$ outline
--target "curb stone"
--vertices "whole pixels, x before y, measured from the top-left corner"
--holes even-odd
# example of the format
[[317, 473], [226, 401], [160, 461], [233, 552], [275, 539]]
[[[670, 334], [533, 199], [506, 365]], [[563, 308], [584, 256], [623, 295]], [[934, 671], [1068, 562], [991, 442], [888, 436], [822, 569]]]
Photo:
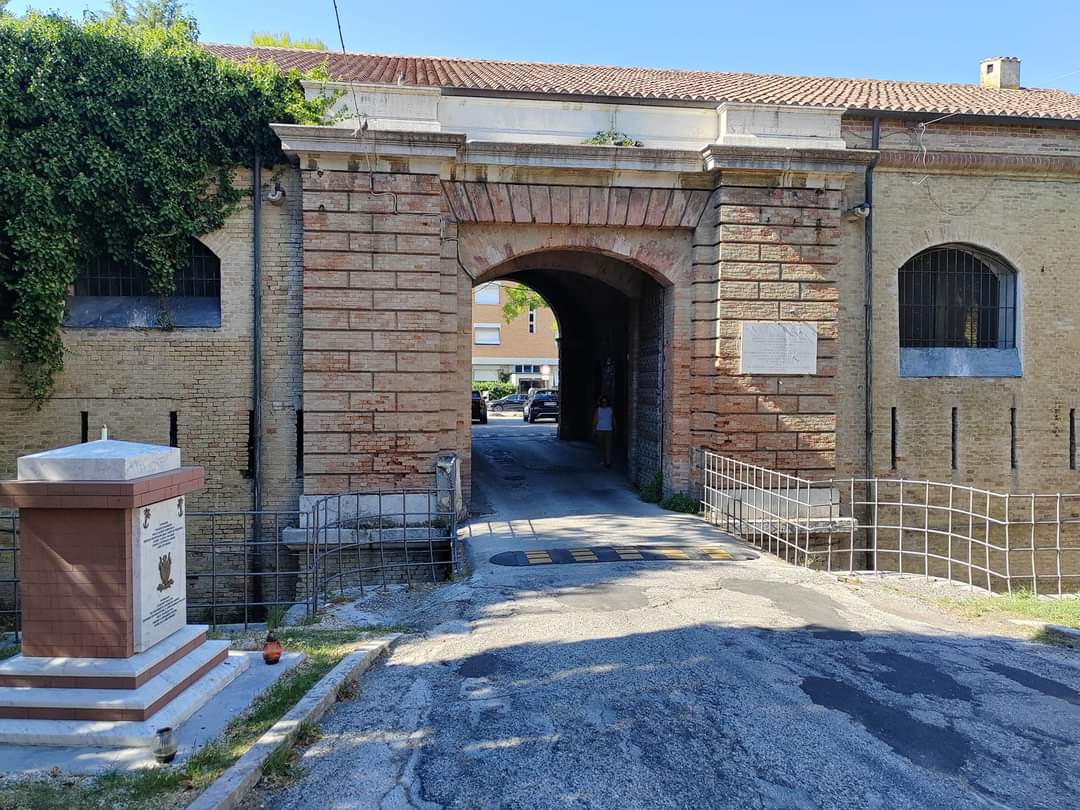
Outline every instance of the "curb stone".
[[1073, 642], [1080, 642], [1080, 630], [1074, 628], [1032, 620], [1016, 619], [1011, 618], [1006, 620], [1008, 623], [1021, 626], [1037, 628], [1048, 635], [1055, 636], [1062, 639]]
[[318, 682], [244, 754], [188, 806], [187, 810], [230, 810], [238, 805], [262, 777], [262, 768], [266, 760], [280, 747], [292, 745], [303, 722], [317, 722], [336, 701], [339, 688], [346, 681], [366, 671], [402, 635], [394, 633], [370, 640], [344, 658]]

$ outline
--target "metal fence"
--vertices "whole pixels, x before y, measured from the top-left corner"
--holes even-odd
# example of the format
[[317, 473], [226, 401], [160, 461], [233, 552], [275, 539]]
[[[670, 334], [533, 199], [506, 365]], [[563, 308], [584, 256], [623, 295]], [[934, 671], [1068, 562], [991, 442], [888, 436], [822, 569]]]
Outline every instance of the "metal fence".
[[[186, 527], [186, 572], [189, 621], [215, 625], [265, 622], [269, 613], [300, 605], [308, 616], [316, 612], [327, 598], [350, 589], [397, 583], [411, 584], [448, 578], [460, 569], [457, 522], [461, 507], [457, 462], [453, 459], [443, 479], [449, 483], [427, 489], [387, 490], [326, 496], [305, 511], [262, 511], [188, 512]], [[19, 578], [19, 526], [17, 513], [0, 514], [0, 632], [18, 631], [20, 619]]]
[[1080, 494], [1005, 494], [950, 483], [879, 478], [852, 478], [811, 481], [726, 457], [707, 450], [696, 451], [694, 467], [700, 477], [701, 499], [705, 517], [734, 534], [790, 562], [833, 570], [891, 572], [940, 578], [995, 592], [1012, 592], [1021, 589], [1037, 594], [1080, 592]]
[[0, 635], [10, 632], [18, 632], [20, 626], [19, 571], [19, 525], [17, 512], [0, 514]]

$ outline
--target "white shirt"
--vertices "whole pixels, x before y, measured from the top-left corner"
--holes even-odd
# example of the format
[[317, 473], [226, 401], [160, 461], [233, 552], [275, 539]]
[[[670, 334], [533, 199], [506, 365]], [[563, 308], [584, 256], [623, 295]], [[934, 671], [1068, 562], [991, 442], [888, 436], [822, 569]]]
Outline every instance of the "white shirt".
[[597, 408], [596, 417], [596, 431], [609, 432], [613, 430], [613, 409], [609, 406], [601, 406]]

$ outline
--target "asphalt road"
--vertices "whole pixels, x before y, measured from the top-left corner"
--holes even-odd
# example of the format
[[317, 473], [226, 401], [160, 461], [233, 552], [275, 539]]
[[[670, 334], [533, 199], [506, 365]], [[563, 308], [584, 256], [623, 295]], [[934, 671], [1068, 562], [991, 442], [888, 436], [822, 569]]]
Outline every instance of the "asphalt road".
[[339, 706], [326, 720], [323, 737], [302, 756], [306, 777], [285, 791], [261, 793], [257, 802], [279, 808], [950, 808], [1068, 808], [1080, 806], [1080, 659], [1073, 651], [951, 629], [890, 612], [834, 577], [791, 567], [763, 555], [748, 560], [700, 559], [501, 566], [488, 561], [505, 551], [640, 546], [711, 547], [747, 557], [747, 548], [696, 520], [641, 503], [617, 471], [602, 471], [591, 448], [556, 441], [553, 428], [494, 418], [474, 431], [475, 506], [482, 513], [469, 525], [472, 577], [431, 594], [430, 623], [398, 645], [388, 660], [366, 676], [360, 697]]

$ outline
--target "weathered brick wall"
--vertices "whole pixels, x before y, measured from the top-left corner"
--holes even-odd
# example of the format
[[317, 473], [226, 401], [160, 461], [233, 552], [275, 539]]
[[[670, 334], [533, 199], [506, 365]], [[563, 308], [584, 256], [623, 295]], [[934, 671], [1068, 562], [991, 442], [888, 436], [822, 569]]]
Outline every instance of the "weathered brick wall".
[[322, 494], [365, 489], [431, 486], [434, 457], [440, 452], [458, 449], [460, 413], [456, 403], [465, 398], [468, 386], [457, 387], [457, 357], [460, 305], [456, 267], [442, 261], [444, 200], [437, 175], [396, 173], [370, 175], [366, 172], [304, 169], [304, 314], [305, 494]]
[[[692, 444], [771, 468], [813, 477], [830, 475], [835, 466], [836, 404], [837, 273], [853, 269], [838, 266], [840, 181], [830, 181], [828, 186], [807, 187], [805, 178], [794, 177], [781, 184], [775, 175], [725, 175], [716, 195], [713, 245], [697, 244], [694, 383]], [[741, 375], [739, 337], [741, 321], [800, 321], [818, 324], [818, 360], [816, 376]], [[708, 262], [713, 251], [717, 264]]]
[[[51, 398], [38, 411], [25, 398], [12, 363], [0, 365], [0, 477], [13, 477], [18, 455], [81, 441], [81, 411], [88, 413], [91, 440], [106, 422], [112, 438], [168, 444], [171, 412], [177, 413], [178, 439], [184, 463], [205, 466], [207, 489], [191, 496], [191, 510], [240, 510], [252, 508], [252, 480], [246, 476], [252, 364], [252, 216], [250, 207], [241, 207], [219, 231], [204, 236], [202, 241], [221, 258], [221, 328], [211, 329], [144, 330], [140, 329], [64, 329], [65, 365]], [[264, 503], [267, 508], [295, 508], [298, 485], [295, 470], [295, 410], [298, 405], [300, 365], [298, 331], [300, 303], [299, 187], [296, 172], [279, 166], [279, 178], [287, 193], [283, 206], [263, 205], [264, 450]], [[248, 188], [251, 174], [240, 172], [236, 182]], [[271, 181], [272, 171], [265, 171], [264, 184]]]
[[[1080, 314], [1080, 299], [1075, 295], [1080, 238], [1068, 214], [1080, 205], [1080, 180], [1069, 178], [1037, 177], [970, 177], [877, 170], [875, 174], [874, 275], [874, 473], [967, 483], [1004, 492], [1075, 491], [1080, 487], [1080, 473], [1069, 468], [1069, 411], [1080, 408], [1080, 358], [1076, 351]], [[996, 252], [1013, 265], [1018, 274], [1019, 304], [1018, 332], [1023, 378], [900, 378], [898, 368], [898, 269], [908, 258], [927, 247], [948, 242], [968, 243]], [[1017, 408], [1017, 468], [1010, 466], [1010, 408]], [[958, 408], [957, 470], [951, 469], [951, 408]], [[897, 408], [897, 469], [891, 469], [891, 410]], [[862, 351], [862, 346], [847, 346], [847, 352]]]

